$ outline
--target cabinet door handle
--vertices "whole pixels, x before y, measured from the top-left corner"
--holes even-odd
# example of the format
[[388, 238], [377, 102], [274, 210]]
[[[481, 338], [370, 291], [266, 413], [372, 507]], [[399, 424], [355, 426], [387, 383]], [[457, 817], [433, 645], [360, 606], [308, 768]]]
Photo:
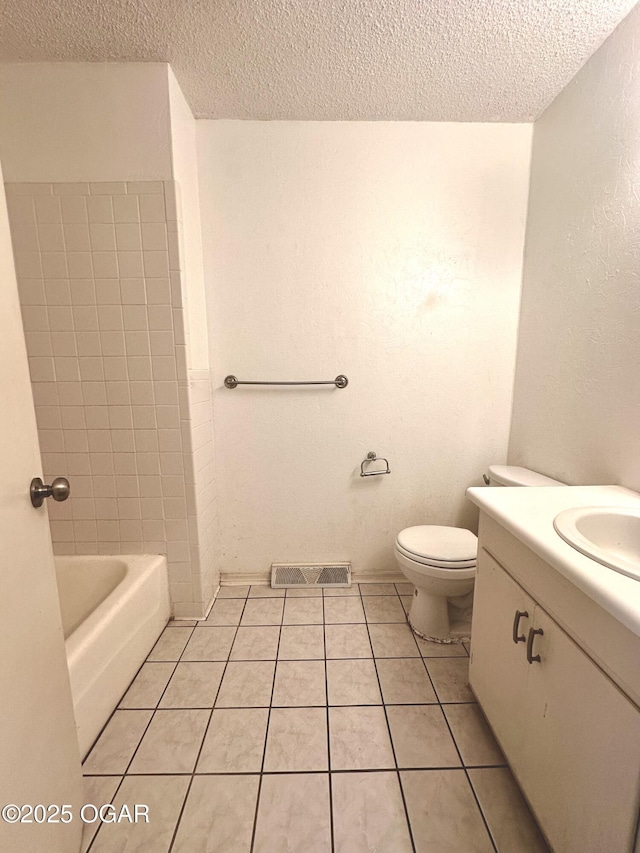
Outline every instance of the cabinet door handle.
[[530, 628], [527, 641], [527, 659], [530, 664], [534, 662], [540, 662], [541, 658], [539, 654], [537, 655], [533, 655], [533, 643], [536, 635], [543, 635], [544, 633], [542, 629], [538, 629]]
[[522, 611], [516, 610], [514, 618], [512, 633], [513, 642], [516, 644], [519, 642], [525, 642], [526, 638], [525, 638], [524, 634], [518, 636], [519, 627], [519, 623], [521, 618], [528, 618], [528, 611]]

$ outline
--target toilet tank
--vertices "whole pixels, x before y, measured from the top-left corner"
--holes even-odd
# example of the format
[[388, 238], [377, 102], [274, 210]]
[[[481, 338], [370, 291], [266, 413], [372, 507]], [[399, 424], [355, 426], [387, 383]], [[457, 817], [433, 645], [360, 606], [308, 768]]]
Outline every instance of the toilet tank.
[[489, 467], [489, 485], [492, 486], [562, 486], [566, 484], [525, 468], [513, 466], [494, 465]]

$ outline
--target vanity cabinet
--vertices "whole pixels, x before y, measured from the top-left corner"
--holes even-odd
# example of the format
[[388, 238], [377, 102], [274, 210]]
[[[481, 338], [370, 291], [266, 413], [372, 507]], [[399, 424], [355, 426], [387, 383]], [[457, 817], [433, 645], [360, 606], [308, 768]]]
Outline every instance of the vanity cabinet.
[[628, 853], [633, 849], [640, 796], [640, 710], [546, 611], [530, 588], [527, 592], [505, 568], [482, 547], [479, 554], [475, 589], [470, 684], [552, 849], [558, 853]]

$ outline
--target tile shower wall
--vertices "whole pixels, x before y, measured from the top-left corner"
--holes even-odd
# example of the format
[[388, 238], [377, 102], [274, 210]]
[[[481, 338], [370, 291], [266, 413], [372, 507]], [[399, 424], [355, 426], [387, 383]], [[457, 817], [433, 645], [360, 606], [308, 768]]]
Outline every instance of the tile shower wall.
[[212, 558], [214, 515], [210, 488], [213, 477], [212, 433], [208, 371], [188, 375], [183, 304], [184, 276], [181, 270], [179, 201], [175, 182], [6, 184], [7, 198], [45, 480], [64, 474], [72, 483], [72, 496], [66, 503], [48, 505], [55, 554], [166, 553], [175, 616], [202, 617], [217, 585]]

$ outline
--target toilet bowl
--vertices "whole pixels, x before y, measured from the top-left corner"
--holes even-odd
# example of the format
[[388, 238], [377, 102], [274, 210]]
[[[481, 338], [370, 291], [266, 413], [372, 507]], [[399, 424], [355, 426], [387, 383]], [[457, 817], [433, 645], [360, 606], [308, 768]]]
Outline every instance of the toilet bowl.
[[[414, 585], [414, 592], [408, 615], [409, 623], [416, 634], [426, 639], [442, 643], [458, 642], [470, 636], [472, 597], [476, 570], [477, 537], [470, 531], [463, 528], [431, 525], [419, 525], [404, 529], [398, 535], [395, 545], [395, 558], [407, 580]], [[560, 482], [524, 468], [512, 466], [490, 466], [487, 480], [490, 486], [526, 486], [543, 487], [565, 485]]]
[[477, 538], [471, 531], [461, 528], [430, 525], [421, 525], [404, 529], [398, 535], [395, 546], [395, 557], [404, 575], [415, 587], [408, 617], [411, 627], [421, 637], [439, 642], [456, 642], [468, 635], [468, 630], [451, 631], [450, 609], [458, 605], [459, 611], [470, 610], [470, 601], [465, 600], [473, 590], [476, 568]]

